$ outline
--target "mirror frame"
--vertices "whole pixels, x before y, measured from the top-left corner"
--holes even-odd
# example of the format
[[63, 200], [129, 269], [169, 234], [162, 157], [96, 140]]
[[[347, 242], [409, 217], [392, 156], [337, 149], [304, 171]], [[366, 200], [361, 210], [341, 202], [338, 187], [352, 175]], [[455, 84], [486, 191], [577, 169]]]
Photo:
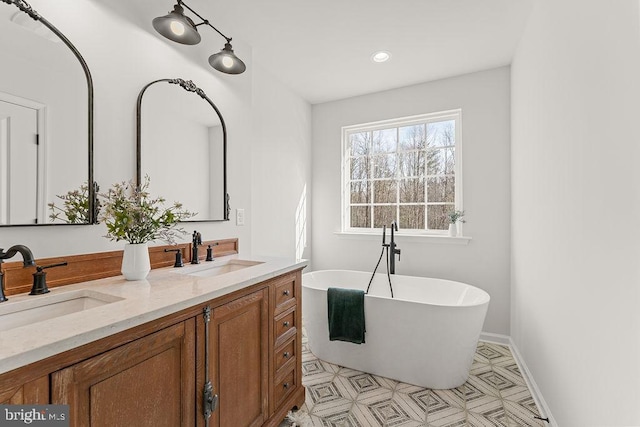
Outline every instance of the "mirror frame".
[[64, 43], [72, 52], [79, 62], [83, 69], [87, 81], [88, 109], [88, 175], [87, 179], [89, 204], [89, 222], [81, 224], [49, 223], [27, 224], [10, 224], [0, 225], [2, 227], [40, 226], [45, 225], [51, 226], [70, 225], [92, 225], [98, 222], [97, 186], [94, 180], [93, 157], [93, 149], [94, 145], [93, 136], [93, 125], [94, 127], [93, 113], [94, 93], [92, 76], [86, 62], [78, 50], [65, 35], [46, 19], [33, 9], [31, 5], [24, 0], [0, 0], [9, 5], [13, 4], [21, 11], [25, 13], [34, 20], [40, 22], [61, 39]]
[[161, 79], [153, 81], [144, 86], [140, 92], [137, 99], [136, 116], [136, 183], [139, 187], [142, 183], [142, 172], [141, 168], [142, 150], [141, 120], [142, 116], [142, 106], [143, 96], [146, 90], [153, 85], [159, 83], [164, 82], [177, 85], [186, 91], [198, 95], [210, 105], [216, 113], [221, 122], [223, 139], [223, 219], [187, 220], [183, 222], [210, 222], [229, 221], [230, 213], [229, 195], [227, 191], [227, 136], [226, 125], [221, 113], [217, 107], [201, 88], [197, 87], [191, 80], [185, 80], [181, 78], [174, 78], [172, 79]]

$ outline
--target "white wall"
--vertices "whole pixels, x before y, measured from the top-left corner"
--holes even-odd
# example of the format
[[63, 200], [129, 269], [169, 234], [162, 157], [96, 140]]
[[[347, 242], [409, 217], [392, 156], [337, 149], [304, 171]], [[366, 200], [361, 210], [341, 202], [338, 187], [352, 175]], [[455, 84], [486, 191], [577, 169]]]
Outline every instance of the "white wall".
[[619, 1], [541, 0], [534, 3], [533, 12], [512, 66], [512, 245], [513, 251], [512, 336], [559, 425], [564, 427], [640, 425], [640, 229], [637, 222], [640, 217], [640, 126], [640, 34], [638, 1]]
[[[296, 210], [304, 191], [310, 191], [311, 171], [311, 108], [310, 104], [288, 90], [284, 85], [268, 72], [258, 66], [254, 77], [254, 127], [255, 139], [250, 166], [252, 171], [252, 198], [253, 214], [251, 219], [253, 226], [252, 240], [254, 253], [273, 256], [287, 256], [294, 257], [296, 253]], [[310, 247], [301, 253], [303, 258], [310, 258]], [[310, 230], [306, 232], [309, 238]]]
[[468, 245], [439, 244], [408, 237], [397, 238], [402, 254], [396, 273], [401, 274], [443, 278], [470, 283], [487, 291], [492, 297], [484, 328], [486, 332], [509, 334], [510, 272], [509, 246], [510, 242], [509, 148], [510, 128], [510, 74], [508, 66], [487, 71], [313, 106], [313, 147], [312, 242], [313, 266], [314, 270], [341, 268], [372, 271], [380, 253], [381, 235], [374, 238], [355, 238], [336, 235], [341, 226], [341, 127], [355, 124], [439, 111], [462, 108], [464, 207], [466, 214], [465, 234], [474, 238]]
[[[197, 63], [177, 51], [184, 48], [140, 28], [97, 1], [60, 0], [54, 3], [44, 0], [32, 0], [32, 6], [62, 31], [76, 46], [83, 55], [92, 72], [95, 89], [95, 177], [104, 192], [112, 183], [135, 178], [135, 110], [137, 94], [144, 85], [155, 79], [179, 77], [193, 81], [207, 93], [220, 109], [226, 122], [228, 131], [228, 186], [231, 208], [246, 208], [248, 222], [242, 227], [235, 226], [235, 221], [212, 223], [198, 223], [185, 226], [188, 232], [197, 227], [205, 239], [239, 237], [241, 250], [251, 251], [252, 216], [261, 217], [260, 212], [252, 212], [252, 194], [253, 172], [247, 160], [252, 158], [252, 147], [277, 135], [286, 134], [292, 125], [309, 131], [309, 123], [297, 115], [298, 109], [308, 105], [280, 84], [273, 84], [271, 75], [260, 76], [251, 62], [251, 48], [234, 39], [234, 48], [247, 64], [247, 73], [234, 76], [224, 75], [211, 69], [204, 58]], [[31, 248], [36, 258], [121, 249], [123, 242], [113, 243], [102, 237], [106, 232], [104, 225], [93, 226], [23, 227], [0, 228], [0, 238], [3, 248], [20, 242]], [[268, 104], [261, 98], [266, 91], [274, 90], [271, 96], [288, 98], [292, 102], [279, 104], [281, 117], [288, 117], [287, 128], [283, 128], [284, 119], [264, 130], [263, 134], [256, 135], [253, 130], [254, 112], [253, 103]], [[288, 217], [269, 225], [281, 238], [270, 243], [277, 248], [288, 247], [294, 239], [287, 234], [294, 226]], [[270, 174], [259, 179], [262, 184], [260, 191], [275, 191], [276, 184], [287, 179], [282, 177], [272, 185]], [[299, 165], [301, 169], [309, 169], [306, 158], [301, 155]], [[279, 141], [273, 146], [279, 150]], [[183, 240], [191, 240], [188, 234]]]

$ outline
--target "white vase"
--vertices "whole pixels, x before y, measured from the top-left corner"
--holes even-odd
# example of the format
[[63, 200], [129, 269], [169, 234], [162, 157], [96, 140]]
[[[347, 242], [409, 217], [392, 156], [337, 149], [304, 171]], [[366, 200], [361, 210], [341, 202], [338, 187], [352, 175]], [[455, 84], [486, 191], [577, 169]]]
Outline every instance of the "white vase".
[[449, 226], [448, 231], [448, 235], [451, 237], [456, 237], [457, 235], [457, 228], [455, 223], [450, 223]]
[[126, 243], [124, 249], [121, 272], [127, 280], [142, 280], [146, 278], [151, 268], [148, 247], [147, 243], [135, 244]]

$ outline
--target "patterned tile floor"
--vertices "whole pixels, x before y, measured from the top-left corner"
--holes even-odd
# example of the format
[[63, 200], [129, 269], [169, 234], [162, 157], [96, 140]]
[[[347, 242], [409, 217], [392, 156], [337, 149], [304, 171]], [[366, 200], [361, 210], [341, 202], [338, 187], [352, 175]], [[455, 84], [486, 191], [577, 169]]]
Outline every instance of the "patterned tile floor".
[[[306, 388], [306, 402], [300, 412], [309, 414], [302, 426], [325, 427], [403, 427], [408, 426], [451, 427], [502, 426], [506, 427], [535, 426], [546, 426], [545, 422], [532, 418], [540, 413], [508, 347], [484, 342], [479, 342], [468, 381], [459, 388], [448, 390], [432, 390], [361, 372], [322, 361], [310, 352], [305, 339], [303, 339], [302, 367], [303, 371], [303, 384]], [[285, 420], [280, 427], [290, 426]]]

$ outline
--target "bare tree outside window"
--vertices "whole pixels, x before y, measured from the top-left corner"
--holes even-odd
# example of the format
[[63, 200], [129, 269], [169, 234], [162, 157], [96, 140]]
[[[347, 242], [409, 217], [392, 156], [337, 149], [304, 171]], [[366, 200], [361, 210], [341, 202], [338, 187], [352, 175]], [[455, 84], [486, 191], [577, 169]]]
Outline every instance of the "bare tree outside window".
[[440, 119], [435, 115], [406, 124], [399, 120], [399, 124], [382, 127], [371, 126], [352, 129], [346, 132], [345, 168], [346, 188], [348, 192], [346, 203], [348, 211], [346, 227], [354, 229], [373, 229], [388, 225], [394, 220], [398, 222], [400, 228], [412, 230], [445, 230], [448, 226], [448, 214], [456, 208], [456, 127], [460, 114], [443, 113]]

